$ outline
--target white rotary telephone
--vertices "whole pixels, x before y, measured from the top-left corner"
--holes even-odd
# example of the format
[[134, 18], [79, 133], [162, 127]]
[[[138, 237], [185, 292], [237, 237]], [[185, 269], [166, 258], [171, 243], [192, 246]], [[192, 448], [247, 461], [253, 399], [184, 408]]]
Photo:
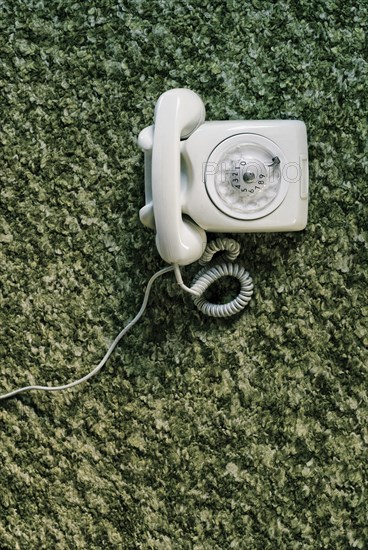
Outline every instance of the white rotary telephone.
[[[205, 106], [196, 93], [187, 89], [172, 89], [161, 95], [156, 105], [154, 125], [146, 128], [139, 134], [138, 143], [145, 153], [145, 186], [146, 204], [140, 211], [140, 218], [143, 224], [156, 231], [156, 241], [159, 254], [170, 265], [154, 274], [148, 283], [142, 305], [137, 315], [119, 333], [98, 365], [82, 378], [61, 386], [25, 386], [1, 395], [0, 400], [31, 390], [57, 391], [73, 387], [91, 378], [103, 367], [119, 341], [144, 313], [152, 284], [156, 278], [173, 270], [180, 286], [192, 295], [195, 303], [203, 313], [216, 317], [225, 317], [241, 311], [250, 301], [253, 291], [252, 279], [242, 266], [233, 263], [239, 253], [239, 244], [231, 238], [218, 239], [207, 245], [206, 232], [261, 232], [302, 230], [306, 226], [308, 206], [308, 158], [306, 129], [303, 122], [294, 120], [230, 121], [205, 122]], [[210, 303], [203, 295], [212, 283], [225, 276], [235, 277], [240, 283], [239, 293], [231, 302], [223, 304]], [[209, 264], [198, 273], [190, 287], [185, 286], [179, 268], [199, 260], [203, 263], [209, 263], [216, 252], [223, 252], [226, 260], [218, 265]]]
[[[306, 227], [308, 208], [308, 153], [306, 128], [304, 122], [296, 120], [222, 121], [205, 122], [205, 107], [199, 96], [189, 89], [172, 89], [162, 94], [156, 104], [154, 123], [141, 131], [137, 142], [145, 153], [145, 186], [146, 204], [140, 211], [140, 218], [143, 224], [156, 231], [156, 243], [159, 254], [167, 263], [173, 264], [178, 283], [195, 296], [195, 302], [205, 313], [216, 316], [230, 315], [242, 309], [249, 300], [253, 286], [248, 274], [234, 274], [234, 264], [222, 264], [222, 274], [206, 270], [201, 273], [190, 289], [183, 284], [179, 268], [200, 259], [209, 260], [217, 250], [228, 250], [228, 259], [234, 260], [238, 252], [238, 244], [230, 239], [220, 239], [206, 249], [206, 232], [265, 232], [302, 230]], [[203, 299], [203, 293], [213, 281], [225, 275], [237, 276], [241, 285], [241, 292], [235, 302], [221, 306], [210, 304]]]

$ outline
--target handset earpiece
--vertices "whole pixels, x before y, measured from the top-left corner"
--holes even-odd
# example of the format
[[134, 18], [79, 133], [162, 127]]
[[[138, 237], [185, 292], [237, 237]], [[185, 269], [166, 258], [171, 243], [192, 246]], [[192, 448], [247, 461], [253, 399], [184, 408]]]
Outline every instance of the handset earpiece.
[[187, 265], [199, 259], [203, 253], [206, 243], [206, 232], [191, 221], [183, 218], [181, 206], [181, 177], [180, 154], [180, 140], [188, 137], [204, 122], [205, 114], [205, 108], [203, 102], [197, 94], [188, 89], [177, 88], [168, 91], [161, 95], [156, 104], [152, 154], [152, 192], [157, 248], [162, 258], [170, 264]]

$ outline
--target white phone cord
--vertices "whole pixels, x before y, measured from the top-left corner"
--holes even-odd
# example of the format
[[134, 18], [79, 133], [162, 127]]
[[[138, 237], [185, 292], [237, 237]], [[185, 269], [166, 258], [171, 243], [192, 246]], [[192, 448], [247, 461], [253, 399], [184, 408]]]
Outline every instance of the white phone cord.
[[[225, 317], [233, 315], [244, 309], [251, 299], [253, 292], [253, 282], [247, 271], [241, 266], [227, 262], [223, 262], [219, 264], [203, 268], [195, 277], [190, 288], [183, 283], [179, 265], [174, 266], [177, 281], [181, 288], [192, 295], [194, 303], [204, 314], [215, 317]], [[226, 276], [230, 276], [239, 280], [240, 284], [240, 290], [237, 296], [231, 302], [223, 304], [214, 304], [206, 300], [203, 295], [210, 285], [221, 278]], [[208, 244], [200, 260], [202, 264], [211, 261], [216, 252], [224, 252], [224, 257], [228, 260], [233, 261], [238, 257], [240, 250], [240, 245], [234, 239], [220, 238]]]
[[155, 273], [150, 279], [147, 286], [141, 308], [133, 320], [126, 325], [117, 336], [110, 346], [105, 355], [98, 365], [86, 375], [79, 379], [71, 383], [59, 386], [50, 386], [32, 385], [23, 387], [2, 395], [0, 395], [0, 400], [9, 398], [23, 392], [33, 390], [56, 391], [68, 389], [80, 384], [98, 373], [105, 364], [113, 351], [121, 339], [137, 322], [143, 314], [146, 308], [151, 288], [154, 281], [160, 276], [173, 270], [174, 266], [169, 266]]

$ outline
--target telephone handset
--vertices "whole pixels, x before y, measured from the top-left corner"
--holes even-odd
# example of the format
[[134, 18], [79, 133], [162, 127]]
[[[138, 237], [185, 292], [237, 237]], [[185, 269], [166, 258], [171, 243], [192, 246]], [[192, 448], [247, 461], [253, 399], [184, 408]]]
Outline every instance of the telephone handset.
[[[156, 105], [154, 121], [154, 132], [151, 126], [142, 131], [138, 140], [139, 145], [146, 151], [151, 170], [150, 174], [146, 173], [147, 187], [150, 187], [149, 194], [152, 198], [147, 206], [150, 211], [150, 225], [152, 225], [153, 203], [156, 234], [156, 242], [159, 253], [166, 262], [184, 265], [191, 263], [199, 259], [203, 253], [206, 240], [205, 231], [191, 221], [183, 219], [181, 197], [182, 191], [181, 170], [181, 141], [187, 138], [204, 122], [205, 114], [204, 104], [197, 94], [187, 89], [177, 90], [173, 89], [161, 95]], [[142, 214], [145, 219], [145, 207]]]

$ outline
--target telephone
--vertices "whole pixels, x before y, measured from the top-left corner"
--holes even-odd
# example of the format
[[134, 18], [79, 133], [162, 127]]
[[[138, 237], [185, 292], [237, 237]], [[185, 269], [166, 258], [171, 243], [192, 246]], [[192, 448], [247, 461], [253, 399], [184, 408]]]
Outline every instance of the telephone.
[[[226, 317], [239, 312], [249, 303], [253, 292], [253, 281], [243, 266], [233, 263], [240, 251], [240, 245], [233, 239], [219, 238], [207, 245], [206, 231], [223, 233], [302, 230], [306, 226], [308, 207], [308, 157], [306, 128], [303, 122], [294, 120], [226, 121], [205, 122], [205, 107], [199, 96], [189, 89], [172, 89], [162, 94], [156, 105], [153, 125], [147, 127], [139, 133], [138, 143], [145, 153], [145, 205], [140, 211], [140, 219], [144, 225], [156, 231], [156, 242], [159, 255], [170, 265], [155, 273], [148, 282], [141, 308], [135, 317], [119, 333], [98, 365], [82, 378], [61, 386], [25, 386], [1, 395], [0, 400], [31, 390], [55, 391], [68, 389], [86, 381], [100, 371], [123, 336], [142, 316], [146, 308], [152, 283], [160, 276], [173, 271], [181, 288], [191, 294], [195, 304], [203, 313], [215, 317]], [[205, 292], [215, 281], [228, 276], [238, 279], [240, 288], [237, 296], [226, 304], [214, 304], [205, 299]], [[206, 265], [195, 277], [190, 287], [184, 284], [180, 268], [198, 260]], [[224, 260], [219, 264], [212, 264], [213, 255], [224, 254]]]
[[[223, 316], [236, 313], [246, 304], [253, 288], [248, 274], [235, 273], [231, 264], [222, 264], [222, 275], [212, 270], [202, 272], [189, 289], [182, 280], [179, 268], [207, 256], [206, 252], [206, 231], [239, 233], [246, 232], [295, 231], [304, 229], [307, 223], [308, 203], [308, 152], [306, 126], [301, 120], [205, 121], [205, 107], [199, 96], [189, 89], [177, 88], [163, 93], [158, 100], [155, 109], [154, 124], [142, 129], [137, 142], [145, 154], [145, 205], [140, 211], [141, 223], [156, 231], [157, 250], [164, 261], [173, 265], [178, 282], [183, 288], [195, 296], [196, 305], [206, 313], [215, 316]], [[222, 276], [237, 276], [241, 286], [239, 297], [230, 307], [210, 304], [201, 298], [210, 284]], [[236, 243], [230, 239], [218, 239], [209, 249], [213, 254], [220, 250], [234, 250]]]

